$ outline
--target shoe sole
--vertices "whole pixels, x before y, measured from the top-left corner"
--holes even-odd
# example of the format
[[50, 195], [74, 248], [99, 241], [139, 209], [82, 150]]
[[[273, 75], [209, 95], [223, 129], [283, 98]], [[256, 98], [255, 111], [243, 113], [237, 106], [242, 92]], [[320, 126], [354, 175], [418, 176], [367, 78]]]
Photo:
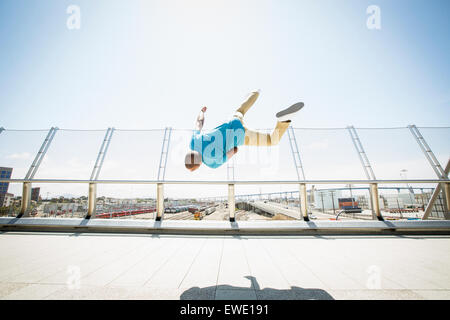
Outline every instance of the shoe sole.
[[286, 115], [291, 114], [292, 114], [299, 111], [299, 110], [303, 108], [304, 104], [303, 102], [299, 102], [281, 111], [276, 114], [276, 117], [279, 118]]

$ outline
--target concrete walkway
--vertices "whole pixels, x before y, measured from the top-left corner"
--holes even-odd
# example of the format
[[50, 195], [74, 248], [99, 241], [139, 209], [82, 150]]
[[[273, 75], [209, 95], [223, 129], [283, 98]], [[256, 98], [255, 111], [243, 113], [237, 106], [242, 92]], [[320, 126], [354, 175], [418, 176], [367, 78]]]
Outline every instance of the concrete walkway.
[[2, 232], [0, 236], [0, 299], [450, 299], [450, 236], [295, 236], [266, 237], [234, 236], [180, 236], [93, 234]]

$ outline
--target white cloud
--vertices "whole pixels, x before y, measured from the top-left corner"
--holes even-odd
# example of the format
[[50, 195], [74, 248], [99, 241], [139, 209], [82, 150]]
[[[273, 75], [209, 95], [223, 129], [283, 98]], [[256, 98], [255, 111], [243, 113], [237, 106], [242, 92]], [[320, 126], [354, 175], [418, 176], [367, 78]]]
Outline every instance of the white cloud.
[[17, 159], [24, 160], [31, 159], [31, 154], [27, 152], [22, 152], [24, 153], [13, 153], [6, 156], [7, 159]]

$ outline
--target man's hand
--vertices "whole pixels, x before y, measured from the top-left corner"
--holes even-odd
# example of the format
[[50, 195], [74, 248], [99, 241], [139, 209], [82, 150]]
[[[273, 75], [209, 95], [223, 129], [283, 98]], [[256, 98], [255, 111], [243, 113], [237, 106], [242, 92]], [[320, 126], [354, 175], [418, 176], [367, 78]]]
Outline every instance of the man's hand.
[[204, 123], [204, 114], [208, 107], [204, 106], [199, 113], [196, 121], [195, 130], [200, 131], [202, 130]]
[[227, 154], [227, 159], [230, 159], [233, 155], [237, 153], [238, 149], [239, 148], [235, 147], [234, 148], [228, 151]]

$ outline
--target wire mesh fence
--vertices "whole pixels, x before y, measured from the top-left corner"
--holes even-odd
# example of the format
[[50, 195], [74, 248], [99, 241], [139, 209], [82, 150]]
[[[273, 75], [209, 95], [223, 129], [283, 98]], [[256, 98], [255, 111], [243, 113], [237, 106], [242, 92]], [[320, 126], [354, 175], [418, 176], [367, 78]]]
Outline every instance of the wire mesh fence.
[[[89, 179], [100, 157], [105, 159], [100, 165], [98, 179], [109, 180], [157, 180], [163, 170], [165, 180], [189, 181], [298, 180], [298, 168], [294, 160], [292, 143], [286, 134], [277, 146], [267, 147], [241, 146], [232, 160], [216, 169], [211, 169], [203, 165], [194, 173], [185, 169], [184, 160], [193, 131], [189, 129], [172, 129], [167, 150], [167, 160], [162, 164], [164, 129], [133, 130], [129, 129], [115, 129], [107, 148], [102, 148], [107, 129], [90, 130], [58, 129], [36, 170], [35, 179]], [[347, 180], [367, 179], [363, 164], [347, 127], [341, 128], [292, 128], [306, 179]], [[356, 127], [364, 152], [377, 179], [436, 179], [435, 172], [407, 127], [381, 128], [362, 128]], [[331, 219], [360, 219], [371, 218], [370, 198], [367, 186], [361, 189], [338, 185], [329, 185], [323, 190], [308, 188], [310, 214]], [[270, 216], [250, 204], [256, 201], [272, 205], [282, 214], [275, 219], [300, 219], [298, 190], [293, 190], [292, 186], [262, 185], [241, 185], [236, 188], [237, 219], [245, 220], [260, 219], [264, 220], [273, 219], [276, 215]], [[104, 185], [97, 190], [97, 213], [107, 218], [154, 218], [156, 191], [152, 186]], [[34, 215], [46, 217], [82, 217], [86, 212], [88, 187], [84, 184], [34, 183], [30, 210]], [[49, 130], [17, 130], [5, 129], [0, 134], [0, 166], [3, 178], [13, 178], [22, 179], [39, 155]], [[185, 219], [190, 207], [206, 208], [214, 206], [216, 214], [210, 213], [202, 218], [220, 220], [227, 219], [226, 190], [219, 186], [166, 186], [165, 212], [175, 219]], [[388, 193], [387, 188], [380, 193], [383, 209], [387, 207], [392, 218], [421, 218], [421, 214], [432, 195], [435, 185], [415, 185], [412, 193], [411, 186], [405, 184], [394, 186]], [[447, 163], [449, 156], [450, 127], [418, 127], [442, 167]], [[22, 183], [0, 182], [1, 216], [15, 216], [20, 208]], [[433, 208], [430, 218], [445, 219], [445, 197], [441, 191]], [[361, 212], [340, 212], [339, 199], [346, 199], [361, 206]], [[333, 197], [337, 200], [317, 201], [318, 197]], [[335, 204], [334, 209], [324, 206], [326, 201]], [[262, 132], [271, 133], [269, 129], [261, 129]], [[230, 177], [230, 164], [234, 173]], [[407, 209], [414, 213], [410, 216]]]

